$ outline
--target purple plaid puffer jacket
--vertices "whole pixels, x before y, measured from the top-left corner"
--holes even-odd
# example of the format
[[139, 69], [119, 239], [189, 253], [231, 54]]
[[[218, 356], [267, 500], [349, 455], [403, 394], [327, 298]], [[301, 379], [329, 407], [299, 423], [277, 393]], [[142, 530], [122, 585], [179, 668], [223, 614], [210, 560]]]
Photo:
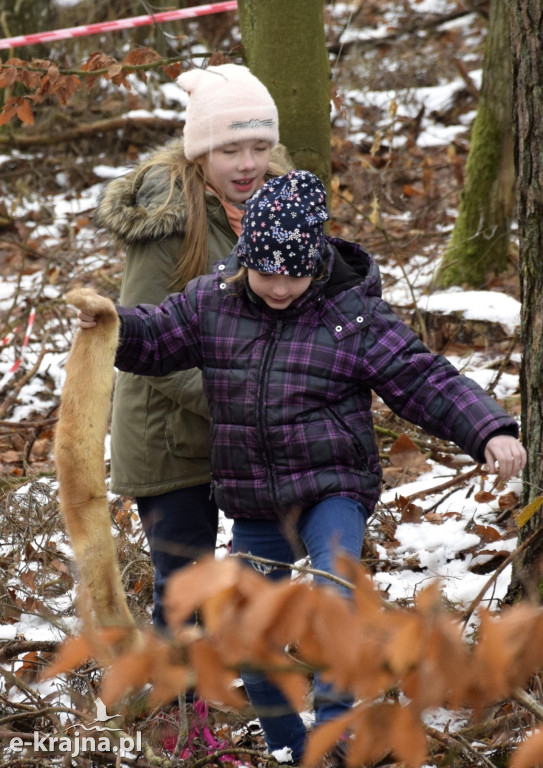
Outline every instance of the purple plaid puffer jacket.
[[211, 435], [212, 483], [217, 503], [229, 518], [276, 519], [310, 507], [326, 497], [337, 495], [356, 498], [371, 514], [380, 494], [381, 473], [371, 414], [373, 389], [395, 413], [439, 437], [453, 441], [476, 460], [483, 463], [485, 442], [496, 433], [518, 435], [517, 423], [472, 380], [460, 374], [443, 356], [432, 354], [381, 298], [380, 276], [375, 262], [360, 246], [337, 239], [328, 238], [327, 277], [315, 283], [284, 311], [271, 310], [242, 284], [225, 282], [224, 277], [237, 271], [236, 250], [213, 273], [193, 280], [183, 294], [172, 294], [160, 306], [118, 307], [123, 326], [116, 362], [119, 369], [158, 377], [180, 368], [201, 367], [212, 418]]

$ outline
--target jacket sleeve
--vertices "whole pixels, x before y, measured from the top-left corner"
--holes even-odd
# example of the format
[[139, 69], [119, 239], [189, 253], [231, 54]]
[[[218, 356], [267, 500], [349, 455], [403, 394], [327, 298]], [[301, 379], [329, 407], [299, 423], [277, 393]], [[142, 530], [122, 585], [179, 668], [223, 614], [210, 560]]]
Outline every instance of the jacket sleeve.
[[[114, 365], [121, 370], [147, 376], [164, 376], [178, 370], [184, 370], [203, 365], [200, 346], [199, 320], [194, 301], [196, 289], [194, 286], [190, 301], [187, 293], [172, 294], [159, 306], [142, 304], [132, 308], [119, 306], [117, 310], [121, 321], [120, 340]], [[200, 283], [199, 278], [194, 283]]]
[[518, 437], [518, 426], [515, 420], [473, 380], [461, 374], [444, 356], [432, 353], [405, 324], [399, 319], [385, 302], [379, 301], [375, 308], [363, 342], [364, 375], [368, 384], [397, 415], [423, 428], [430, 434], [453, 442], [479, 462], [484, 463], [484, 449], [489, 438], [498, 432]]
[[[121, 291], [121, 304], [131, 306], [142, 304], [160, 304], [172, 291], [172, 277], [182, 244], [182, 236], [172, 236], [157, 242], [149, 242], [135, 243], [128, 247]], [[162, 377], [146, 377], [147, 383], [180, 406], [205, 418], [210, 418], [207, 400], [203, 392], [201, 371], [195, 368], [190, 370], [176, 371]]]

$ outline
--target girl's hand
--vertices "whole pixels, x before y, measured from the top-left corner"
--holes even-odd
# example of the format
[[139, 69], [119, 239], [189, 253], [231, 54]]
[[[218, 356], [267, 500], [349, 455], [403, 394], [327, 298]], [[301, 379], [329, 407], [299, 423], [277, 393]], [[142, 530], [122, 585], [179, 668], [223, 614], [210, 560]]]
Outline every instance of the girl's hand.
[[500, 479], [506, 481], [519, 474], [526, 464], [527, 457], [525, 449], [517, 439], [508, 435], [497, 435], [488, 441], [485, 448], [485, 459], [491, 474], [496, 473]]
[[77, 325], [82, 329], [89, 329], [95, 327], [97, 324], [96, 315], [92, 314], [87, 311], [79, 310], [77, 314]]

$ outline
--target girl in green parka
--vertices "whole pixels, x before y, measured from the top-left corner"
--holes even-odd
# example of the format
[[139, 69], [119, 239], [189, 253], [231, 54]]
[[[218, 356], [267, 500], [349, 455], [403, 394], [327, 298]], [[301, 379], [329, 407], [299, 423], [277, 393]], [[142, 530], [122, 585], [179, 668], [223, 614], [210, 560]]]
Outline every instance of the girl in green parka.
[[[244, 204], [269, 176], [280, 175], [288, 169], [284, 151], [278, 144], [278, 113], [274, 102], [264, 85], [243, 66], [227, 64], [186, 71], [176, 81], [189, 95], [183, 138], [161, 149], [126, 176], [108, 183], [95, 214], [96, 225], [114, 235], [127, 249], [120, 296], [121, 305], [158, 304], [173, 291], [181, 291], [192, 278], [211, 271], [214, 263], [229, 254], [240, 235]], [[195, 560], [200, 554], [215, 550], [219, 513], [210, 493], [209, 416], [199, 370], [191, 369], [157, 379], [118, 372], [114, 396], [111, 433], [111, 491], [134, 498], [149, 542], [154, 571], [154, 592], [153, 625], [165, 629], [162, 601], [165, 583], [173, 571]]]

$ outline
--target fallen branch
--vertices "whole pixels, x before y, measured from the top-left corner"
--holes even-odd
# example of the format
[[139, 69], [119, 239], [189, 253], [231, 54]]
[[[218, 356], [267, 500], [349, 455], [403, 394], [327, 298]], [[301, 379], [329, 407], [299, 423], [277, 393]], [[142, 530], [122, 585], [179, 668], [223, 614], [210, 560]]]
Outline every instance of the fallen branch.
[[[407, 503], [419, 499], [423, 499], [430, 495], [436, 494], [458, 485], [462, 485], [466, 481], [481, 474], [481, 466], [477, 465], [475, 468], [465, 473], [460, 473], [453, 478], [441, 484], [427, 489], [419, 490], [407, 496], [402, 496], [402, 498]], [[390, 508], [390, 503], [383, 505]]]
[[185, 122], [179, 120], [160, 118], [152, 116], [146, 117], [132, 117], [122, 116], [117, 118], [101, 120], [92, 123], [79, 125], [71, 129], [58, 133], [53, 133], [26, 135], [22, 134], [0, 135], [0, 146], [19, 147], [25, 147], [41, 145], [49, 146], [57, 144], [63, 144], [96, 135], [101, 133], [112, 132], [130, 127], [143, 127], [153, 130], [180, 129]]
[[13, 641], [8, 641], [0, 651], [0, 663], [16, 657], [20, 654], [32, 652], [55, 652], [59, 645], [58, 641], [19, 641], [15, 640]]
[[527, 692], [520, 688], [515, 688], [512, 694], [512, 698], [520, 704], [532, 714], [537, 717], [541, 721], [543, 721], [543, 706]]
[[475, 757], [476, 763], [480, 762], [488, 768], [496, 768], [498, 767], [481, 753], [476, 750], [465, 738], [458, 734], [441, 732], [430, 726], [426, 726], [427, 733], [433, 739], [445, 745], [448, 749], [455, 748], [461, 751], [472, 764]]

